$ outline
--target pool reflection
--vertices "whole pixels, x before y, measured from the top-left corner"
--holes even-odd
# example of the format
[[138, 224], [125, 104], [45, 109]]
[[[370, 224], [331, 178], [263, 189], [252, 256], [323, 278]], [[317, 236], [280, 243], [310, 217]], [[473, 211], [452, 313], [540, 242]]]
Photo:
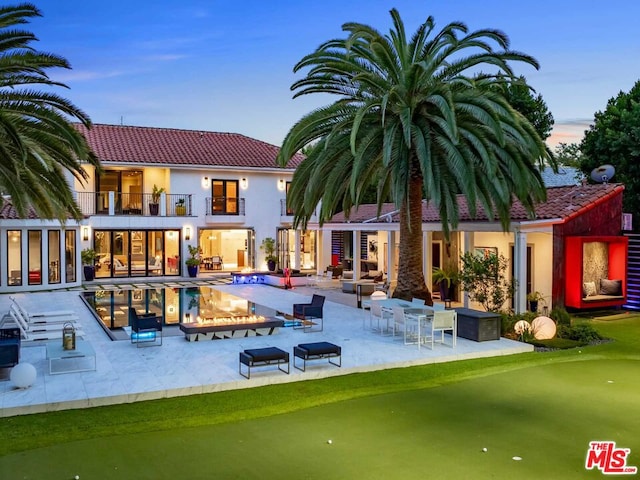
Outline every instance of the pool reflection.
[[210, 287], [187, 287], [183, 288], [158, 288], [123, 290], [100, 290], [93, 292], [84, 292], [83, 296], [107, 330], [121, 329], [130, 325], [129, 316], [129, 308], [135, 308], [138, 313], [153, 313], [162, 317], [164, 325], [174, 325], [196, 321], [199, 317], [205, 319], [220, 317], [228, 317], [254, 315], [275, 316], [275, 311], [242, 298]]

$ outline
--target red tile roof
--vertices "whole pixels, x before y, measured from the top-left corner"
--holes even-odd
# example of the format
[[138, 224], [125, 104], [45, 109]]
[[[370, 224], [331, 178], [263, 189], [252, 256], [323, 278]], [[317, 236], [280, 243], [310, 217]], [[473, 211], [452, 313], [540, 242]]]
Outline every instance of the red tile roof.
[[[537, 205], [535, 211], [535, 218], [529, 218], [524, 207], [519, 201], [515, 201], [511, 209], [511, 220], [516, 222], [531, 220], [550, 220], [555, 219], [566, 220], [576, 215], [583, 213], [595, 204], [605, 201], [610, 198], [622, 194], [624, 186], [620, 184], [589, 184], [591, 185], [554, 187], [547, 189], [547, 201]], [[376, 205], [361, 205], [357, 211], [352, 211], [348, 221], [352, 223], [360, 223], [366, 221], [388, 221], [387, 216], [391, 218], [391, 222], [399, 222], [399, 215], [393, 204], [384, 204], [381, 211], [380, 220], [376, 220]], [[475, 218], [471, 217], [466, 200], [463, 195], [458, 195], [459, 217], [459, 222], [478, 222], [489, 221], [486, 212], [479, 205], [477, 209]], [[422, 218], [424, 223], [440, 222], [440, 217], [435, 207], [431, 204], [423, 204]], [[330, 223], [343, 223], [347, 222], [343, 213], [334, 215]]]
[[[121, 162], [131, 164], [151, 165], [218, 166], [227, 167], [276, 168], [275, 161], [279, 148], [275, 146], [240, 134], [164, 128], [94, 124], [90, 131], [80, 124], [76, 124], [77, 128], [84, 134], [91, 148], [102, 162], [113, 163]], [[287, 166], [292, 169], [298, 166], [304, 157], [298, 153]]]
[[12, 203], [10, 199], [5, 199], [3, 204], [0, 208], [0, 219], [7, 220], [30, 219], [38, 219], [40, 218], [32, 206], [27, 206], [26, 217], [20, 217], [16, 209]]

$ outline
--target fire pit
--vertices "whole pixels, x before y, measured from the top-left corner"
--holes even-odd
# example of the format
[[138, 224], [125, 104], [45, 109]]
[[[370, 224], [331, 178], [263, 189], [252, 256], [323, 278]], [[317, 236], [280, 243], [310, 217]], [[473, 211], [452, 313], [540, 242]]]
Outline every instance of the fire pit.
[[197, 322], [181, 323], [179, 327], [185, 334], [185, 338], [189, 341], [194, 341], [236, 338], [271, 335], [277, 333], [278, 329], [284, 325], [284, 321], [271, 317], [250, 315], [246, 316], [236, 316], [205, 318], [198, 318]]

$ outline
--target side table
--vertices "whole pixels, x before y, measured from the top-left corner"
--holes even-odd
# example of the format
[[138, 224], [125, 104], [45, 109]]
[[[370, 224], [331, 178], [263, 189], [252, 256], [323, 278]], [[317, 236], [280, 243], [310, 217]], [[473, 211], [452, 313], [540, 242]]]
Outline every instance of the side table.
[[94, 349], [89, 342], [80, 339], [76, 339], [76, 348], [73, 350], [64, 350], [60, 341], [51, 341], [46, 344], [46, 353], [49, 366], [49, 374], [73, 373], [87, 371], [96, 371], [96, 358]]

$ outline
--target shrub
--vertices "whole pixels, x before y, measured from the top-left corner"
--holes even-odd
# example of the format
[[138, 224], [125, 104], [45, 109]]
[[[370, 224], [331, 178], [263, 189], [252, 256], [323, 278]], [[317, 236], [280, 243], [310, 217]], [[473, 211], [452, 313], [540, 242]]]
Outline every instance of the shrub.
[[514, 284], [507, 273], [508, 269], [508, 261], [504, 256], [495, 254], [483, 255], [467, 252], [461, 257], [462, 267], [459, 277], [462, 287], [467, 293], [470, 299], [481, 304], [486, 311], [495, 312], [501, 311], [505, 303], [513, 296]]
[[556, 307], [551, 310], [550, 314], [550, 318], [554, 320], [558, 326], [563, 325], [570, 326], [571, 322], [571, 318], [568, 312], [564, 308], [560, 307]]
[[531, 324], [532, 320], [538, 316], [535, 312], [526, 312], [519, 314], [501, 312], [501, 336], [514, 339], [516, 338], [520, 339], [518, 335], [514, 332], [514, 327], [517, 322], [521, 320], [525, 320]]
[[557, 337], [573, 340], [578, 342], [582, 345], [586, 345], [595, 341], [603, 339], [590, 323], [584, 323], [579, 323], [570, 326], [564, 325], [560, 325], [557, 333]]

